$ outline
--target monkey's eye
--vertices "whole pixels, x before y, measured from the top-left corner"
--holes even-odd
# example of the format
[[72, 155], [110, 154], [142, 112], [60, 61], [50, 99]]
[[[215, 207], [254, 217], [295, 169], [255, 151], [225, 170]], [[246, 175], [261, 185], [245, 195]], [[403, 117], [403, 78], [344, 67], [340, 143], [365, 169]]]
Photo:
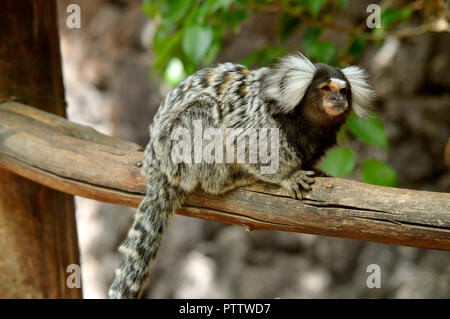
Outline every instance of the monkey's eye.
[[343, 95], [347, 94], [347, 90], [348, 92], [347, 88], [342, 88], [341, 90], [340, 88], [340, 93], [345, 94]]
[[323, 87], [322, 85], [321, 90], [326, 92], [331, 91], [331, 88], [327, 85], [324, 86]]

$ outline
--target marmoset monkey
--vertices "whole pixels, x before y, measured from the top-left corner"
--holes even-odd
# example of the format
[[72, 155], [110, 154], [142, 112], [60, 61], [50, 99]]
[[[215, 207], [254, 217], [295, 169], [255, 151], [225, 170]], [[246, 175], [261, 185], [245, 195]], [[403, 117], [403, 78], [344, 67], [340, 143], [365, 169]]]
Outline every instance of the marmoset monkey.
[[[302, 199], [302, 190], [309, 190], [314, 181], [313, 176], [320, 173], [314, 166], [329, 147], [336, 144], [336, 134], [352, 109], [358, 116], [365, 116], [374, 99], [374, 92], [369, 85], [366, 72], [354, 65], [341, 69], [324, 64], [314, 64], [300, 53], [283, 57], [274, 68], [262, 68], [252, 71], [238, 64], [226, 63], [201, 70], [190, 76], [169, 92], [162, 102], [149, 129], [150, 140], [145, 150], [143, 173], [147, 182], [146, 194], [140, 205], [127, 238], [119, 249], [125, 256], [115, 275], [115, 279], [109, 291], [109, 298], [138, 298], [142, 292], [148, 276], [150, 262], [155, 258], [164, 232], [167, 228], [175, 210], [181, 206], [185, 197], [199, 185], [207, 193], [217, 194], [226, 192], [240, 186], [262, 181], [281, 185], [295, 198]], [[255, 158], [254, 154], [259, 154], [261, 159], [269, 155], [278, 163], [271, 169]], [[210, 141], [198, 133], [198, 125], [209, 129]], [[245, 135], [250, 140], [243, 154], [239, 154], [239, 142], [245, 142]], [[234, 129], [236, 145], [228, 143], [230, 129]], [[213, 161], [206, 159], [205, 150], [211, 151], [212, 143], [215, 147], [211, 154]], [[269, 129], [277, 133], [268, 140], [267, 135]], [[261, 133], [253, 139], [249, 133], [256, 131]], [[180, 136], [187, 142], [180, 147]], [[226, 139], [215, 138], [220, 134]], [[250, 160], [242, 160], [248, 157], [254, 157]], [[212, 131], [216, 136], [211, 140]]]

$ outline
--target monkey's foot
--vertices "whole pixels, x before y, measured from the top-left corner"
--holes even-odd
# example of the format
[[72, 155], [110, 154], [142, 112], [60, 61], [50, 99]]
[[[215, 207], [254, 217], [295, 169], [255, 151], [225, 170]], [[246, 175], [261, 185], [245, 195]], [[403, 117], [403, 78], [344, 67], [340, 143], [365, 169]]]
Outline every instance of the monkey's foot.
[[302, 170], [298, 170], [285, 182], [283, 183], [283, 187], [288, 190], [293, 198], [298, 199], [303, 199], [303, 195], [302, 191], [307, 191], [311, 190], [311, 186], [314, 182], [313, 176], [317, 175], [316, 171]]
[[320, 169], [316, 168], [312, 168], [311, 170], [315, 172], [315, 176], [318, 177], [333, 177]]

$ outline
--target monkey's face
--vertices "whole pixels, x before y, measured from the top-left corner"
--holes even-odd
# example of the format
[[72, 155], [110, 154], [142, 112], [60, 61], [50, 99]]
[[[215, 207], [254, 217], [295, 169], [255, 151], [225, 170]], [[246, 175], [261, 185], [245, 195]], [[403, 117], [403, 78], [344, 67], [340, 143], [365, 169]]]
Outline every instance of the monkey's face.
[[336, 78], [330, 78], [329, 80], [322, 82], [318, 84], [317, 89], [319, 93], [320, 99], [320, 106], [323, 111], [330, 116], [333, 117], [341, 115], [346, 111], [349, 105], [347, 97], [348, 97], [348, 91], [347, 82], [344, 80]]
[[323, 64], [316, 64], [317, 68], [306, 95], [305, 100], [306, 108], [309, 108], [309, 112], [319, 120], [323, 121], [327, 118], [336, 120], [344, 118], [346, 114], [350, 111], [351, 99], [350, 84], [340, 69]]

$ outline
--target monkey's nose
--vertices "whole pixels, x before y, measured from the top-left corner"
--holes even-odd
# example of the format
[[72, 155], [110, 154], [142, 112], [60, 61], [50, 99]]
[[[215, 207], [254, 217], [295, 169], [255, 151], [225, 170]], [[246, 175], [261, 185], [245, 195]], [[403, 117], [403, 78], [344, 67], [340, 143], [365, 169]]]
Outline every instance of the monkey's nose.
[[334, 95], [330, 95], [328, 98], [329, 101], [333, 103], [338, 103], [342, 101], [340, 100], [342, 100], [340, 96], [338, 95], [332, 94]]
[[330, 103], [335, 107], [341, 107], [345, 108], [347, 106], [346, 99], [339, 95], [335, 94], [331, 95], [328, 98], [329, 103]]

